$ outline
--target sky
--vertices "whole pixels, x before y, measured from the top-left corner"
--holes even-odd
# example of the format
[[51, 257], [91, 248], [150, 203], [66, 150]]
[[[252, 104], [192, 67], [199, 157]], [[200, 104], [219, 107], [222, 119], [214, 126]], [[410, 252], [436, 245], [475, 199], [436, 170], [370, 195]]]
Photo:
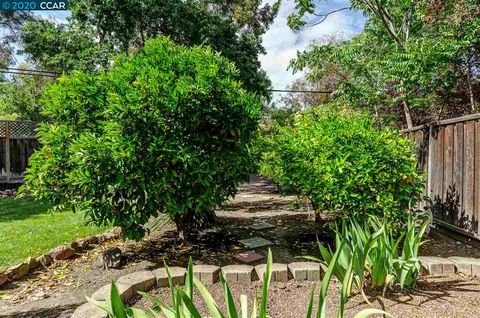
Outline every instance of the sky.
[[[287, 25], [287, 21], [288, 15], [294, 11], [294, 0], [283, 0], [278, 15], [270, 28], [263, 37], [263, 44], [266, 50], [267, 54], [260, 56], [260, 60], [263, 68], [267, 73], [271, 80], [273, 89], [284, 89], [296, 79], [302, 76], [302, 73], [293, 74], [291, 70], [287, 70], [290, 61], [296, 57], [297, 51], [304, 51], [314, 41], [326, 35], [340, 35], [350, 37], [362, 31], [365, 21], [362, 13], [348, 10], [338, 12], [328, 16], [326, 20], [317, 26], [304, 29], [300, 31], [293, 31]], [[321, 4], [317, 6], [317, 13], [326, 13], [336, 9], [349, 6], [349, 0], [330, 0], [326, 1], [318, 0]], [[70, 15], [69, 11], [37, 11], [37, 13], [46, 17], [53, 18], [63, 22]], [[264, 0], [263, 3], [268, 3], [273, 4], [274, 0]], [[314, 22], [320, 18], [316, 17], [309, 22]]]

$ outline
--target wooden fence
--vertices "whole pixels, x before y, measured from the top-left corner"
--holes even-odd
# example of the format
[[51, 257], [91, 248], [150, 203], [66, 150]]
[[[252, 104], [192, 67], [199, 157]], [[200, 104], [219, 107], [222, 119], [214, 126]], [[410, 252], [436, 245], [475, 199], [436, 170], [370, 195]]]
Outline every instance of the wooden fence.
[[401, 131], [418, 143], [418, 150], [419, 168], [426, 172], [427, 182], [425, 193], [430, 198], [435, 222], [439, 225], [480, 240], [479, 220], [480, 216], [480, 114], [475, 114], [462, 117], [440, 121], [432, 124], [419, 126]]
[[38, 145], [38, 142], [35, 137], [35, 133], [36, 123], [29, 121], [6, 121], [0, 120], [0, 182], [18, 182], [22, 180], [26, 168], [28, 164], [28, 159]]

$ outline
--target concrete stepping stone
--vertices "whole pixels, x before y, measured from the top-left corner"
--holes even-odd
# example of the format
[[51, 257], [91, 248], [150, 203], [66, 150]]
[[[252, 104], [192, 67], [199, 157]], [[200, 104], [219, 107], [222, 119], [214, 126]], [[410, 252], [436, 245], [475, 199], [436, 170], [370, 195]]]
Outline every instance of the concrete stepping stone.
[[248, 227], [254, 230], [263, 230], [275, 228], [276, 226], [272, 224], [265, 222], [259, 222], [251, 225]]
[[250, 283], [252, 280], [252, 276], [254, 267], [253, 266], [245, 265], [229, 265], [221, 268], [222, 274], [226, 281], [230, 283]]
[[288, 268], [293, 279], [300, 281], [320, 281], [323, 272], [319, 263], [311, 262], [296, 262], [288, 264]]
[[450, 260], [446, 258], [437, 257], [431, 256], [420, 256], [419, 258], [421, 265], [422, 275], [444, 275], [455, 274], [456, 270], [455, 264]]
[[[287, 282], [288, 280], [288, 269], [287, 264], [273, 263], [271, 268], [272, 272], [271, 279], [272, 282]], [[263, 281], [266, 268], [266, 264], [263, 264], [255, 266], [255, 270], [257, 274], [260, 281]]]
[[240, 243], [249, 248], [253, 248], [252, 249], [264, 247], [274, 245], [274, 243], [268, 240], [261, 237], [254, 237], [247, 239], [239, 240]]
[[252, 264], [259, 261], [263, 260], [265, 257], [265, 256], [253, 251], [247, 251], [249, 252], [244, 252], [234, 255], [233, 258], [243, 263], [248, 264]]
[[[172, 281], [173, 286], [180, 285], [184, 285], [185, 281], [186, 273], [186, 269], [182, 267], [169, 267], [169, 270]], [[167, 272], [165, 268], [159, 268], [154, 270], [151, 272], [155, 275], [157, 282], [157, 287], [169, 287], [169, 284]]]
[[449, 257], [448, 259], [454, 263], [456, 267], [458, 272], [462, 273], [469, 276], [480, 276], [480, 259], [465, 257]]
[[219, 281], [219, 277], [220, 267], [212, 265], [194, 265], [193, 268], [193, 273], [196, 278], [200, 280], [203, 284], [207, 285], [211, 285], [214, 284]]

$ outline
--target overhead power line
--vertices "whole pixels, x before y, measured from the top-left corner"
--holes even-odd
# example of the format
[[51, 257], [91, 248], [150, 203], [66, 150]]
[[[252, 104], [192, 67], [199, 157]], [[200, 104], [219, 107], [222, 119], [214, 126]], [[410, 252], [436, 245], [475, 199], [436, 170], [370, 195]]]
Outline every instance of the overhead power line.
[[55, 75], [61, 75], [61, 73], [50, 71], [41, 70], [29, 69], [11, 68], [6, 68], [5, 70], [28, 72], [43, 73]]
[[[12, 68], [7, 68], [3, 69], [0, 69], [0, 73], [18, 75], [40, 76], [45, 77], [50, 77], [55, 78], [63, 74], [50, 71], [40, 70], [28, 69]], [[297, 93], [320, 94], [331, 94], [333, 91], [321, 90], [299, 90], [277, 89], [267, 89], [267, 91], [274, 93]]]
[[49, 71], [37, 70], [28, 69], [10, 68], [6, 68], [4, 69], [0, 69], [0, 73], [18, 75], [40, 76], [45, 77], [50, 77], [55, 78], [62, 74], [58, 73], [52, 72]]
[[333, 91], [319, 90], [296, 90], [278, 89], [268, 89], [267, 91], [271, 92], [290, 93], [304, 93], [323, 94], [331, 94], [332, 92]]

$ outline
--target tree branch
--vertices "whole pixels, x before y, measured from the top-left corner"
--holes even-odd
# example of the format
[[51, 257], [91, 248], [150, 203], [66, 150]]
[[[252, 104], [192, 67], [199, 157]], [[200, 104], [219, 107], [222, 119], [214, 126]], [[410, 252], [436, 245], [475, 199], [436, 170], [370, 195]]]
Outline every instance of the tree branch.
[[334, 13], [346, 10], [350, 10], [352, 8], [350, 7], [345, 7], [337, 9], [336, 9], [325, 14], [321, 14], [313, 13], [313, 15], [319, 17], [323, 17], [321, 20], [311, 25], [308, 25], [308, 27], [313, 27], [318, 25], [325, 21], [329, 15], [334, 14]]

